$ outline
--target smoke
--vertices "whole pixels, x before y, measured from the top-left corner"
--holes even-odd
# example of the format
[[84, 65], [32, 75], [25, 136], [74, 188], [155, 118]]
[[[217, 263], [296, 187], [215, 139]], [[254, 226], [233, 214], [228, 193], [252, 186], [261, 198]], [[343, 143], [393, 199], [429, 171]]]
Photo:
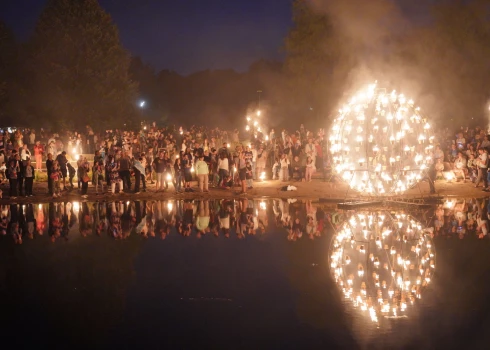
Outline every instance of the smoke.
[[402, 31], [408, 23], [402, 14], [401, 8], [392, 0], [308, 0], [313, 8], [318, 11], [326, 13], [332, 20], [337, 30], [354, 42], [368, 49], [374, 49], [378, 50], [384, 41], [395, 33]]
[[337, 34], [344, 38], [349, 46], [344, 47], [356, 60], [356, 65], [350, 70], [345, 78], [341, 101], [338, 103], [343, 104], [346, 99], [361, 88], [378, 80], [378, 86], [399, 91], [412, 98], [427, 111], [426, 107], [432, 110], [434, 106], [434, 96], [423, 94], [423, 86], [417, 81], [413, 71], [392, 61], [393, 48], [400, 38], [416, 28], [418, 24], [416, 19], [420, 17], [420, 7], [426, 8], [435, 1], [431, 0], [422, 4], [418, 1], [410, 0], [306, 0], [314, 11], [326, 14], [332, 21]]

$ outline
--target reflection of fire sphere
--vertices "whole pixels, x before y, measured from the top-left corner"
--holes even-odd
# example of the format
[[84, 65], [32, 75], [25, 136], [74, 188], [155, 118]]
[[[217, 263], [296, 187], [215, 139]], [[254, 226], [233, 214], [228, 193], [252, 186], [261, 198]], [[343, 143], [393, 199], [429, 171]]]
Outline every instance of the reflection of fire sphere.
[[343, 223], [333, 239], [330, 254], [330, 267], [336, 282], [346, 298], [352, 302], [354, 306], [369, 314], [373, 322], [378, 322], [378, 315], [391, 316], [400, 316], [404, 315], [408, 305], [413, 304], [416, 298], [421, 298], [421, 292], [430, 283], [435, 267], [435, 255], [430, 234], [430, 230], [422, 228], [421, 224], [408, 214], [392, 214], [388, 211], [366, 212], [354, 213], [347, 222]]
[[334, 170], [351, 188], [363, 193], [381, 195], [397, 193], [402, 193], [419, 182], [431, 161], [431, 155], [434, 138], [431, 131], [431, 126], [420, 114], [420, 109], [414, 106], [414, 102], [403, 95], [395, 92], [389, 93], [373, 84], [353, 97], [348, 104], [341, 109], [330, 130], [329, 140]]

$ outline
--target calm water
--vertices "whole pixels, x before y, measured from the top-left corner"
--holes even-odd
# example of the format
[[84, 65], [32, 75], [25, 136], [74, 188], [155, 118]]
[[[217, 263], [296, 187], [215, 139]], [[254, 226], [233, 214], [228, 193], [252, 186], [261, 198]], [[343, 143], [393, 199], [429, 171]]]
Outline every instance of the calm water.
[[[187, 201], [43, 204], [2, 206], [0, 249], [1, 334], [3, 340], [21, 347], [163, 348], [192, 349], [460, 349], [488, 349], [490, 338], [490, 250], [488, 237], [478, 240], [478, 218], [487, 216], [486, 201], [452, 199], [425, 209], [370, 208], [354, 211], [340, 211], [331, 206], [292, 200]], [[346, 289], [339, 284], [354, 275], [353, 293], [365, 294], [366, 303], [376, 304], [376, 297], [394, 288], [394, 298], [384, 297], [382, 302], [398, 307], [395, 318], [391, 309], [384, 313], [378, 309], [376, 323], [369, 312], [345, 297]], [[340, 279], [331, 263], [336, 240], [346, 227], [365, 236], [365, 240], [346, 236], [340, 261], [344, 271]], [[420, 287], [415, 282], [427, 243], [433, 256], [425, 262]], [[402, 287], [397, 291], [397, 272], [391, 281], [388, 265], [402, 272]], [[375, 216], [372, 226], [380, 228], [369, 233], [358, 224]], [[370, 276], [374, 273], [380, 275], [379, 288]], [[401, 253], [399, 266], [391, 248]], [[425, 284], [425, 267], [431, 271]], [[379, 268], [369, 268], [379, 259]], [[379, 230], [382, 242], [376, 242]], [[362, 277], [357, 269], [364, 266]], [[420, 298], [408, 298], [419, 293]]]

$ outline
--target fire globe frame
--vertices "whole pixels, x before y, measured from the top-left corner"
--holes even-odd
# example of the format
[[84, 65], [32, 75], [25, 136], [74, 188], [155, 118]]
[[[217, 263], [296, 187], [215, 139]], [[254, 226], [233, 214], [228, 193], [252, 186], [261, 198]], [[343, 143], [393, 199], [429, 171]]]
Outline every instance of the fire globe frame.
[[331, 274], [343, 295], [345, 299], [351, 302], [354, 308], [359, 309], [370, 317], [371, 321], [379, 325], [380, 321], [379, 316], [386, 318], [406, 317], [409, 307], [415, 304], [430, 283], [434, 274], [436, 257], [432, 239], [432, 230], [423, 227], [419, 221], [409, 214], [382, 209], [353, 212], [347, 218], [336, 232], [332, 240], [329, 252], [329, 263]]
[[339, 112], [330, 129], [329, 136], [329, 146], [332, 157], [332, 167], [334, 172], [354, 190], [369, 196], [384, 196], [404, 193], [407, 189], [412, 188], [424, 178], [432, 161], [432, 157], [434, 138], [431, 126], [412, 101], [394, 91], [388, 93], [386, 89], [377, 87], [376, 83], [356, 93], [351, 99]]

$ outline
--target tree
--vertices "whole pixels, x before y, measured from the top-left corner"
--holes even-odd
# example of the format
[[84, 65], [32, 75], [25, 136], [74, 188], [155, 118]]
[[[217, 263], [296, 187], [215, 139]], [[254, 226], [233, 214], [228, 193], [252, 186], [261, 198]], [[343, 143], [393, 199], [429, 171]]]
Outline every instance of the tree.
[[335, 107], [343, 91], [348, 73], [355, 66], [355, 60], [349, 49], [349, 39], [340, 32], [327, 12], [316, 12], [306, 0], [294, 0], [293, 5], [293, 20], [294, 24], [285, 41], [286, 56], [285, 67], [285, 74], [288, 75], [289, 81], [286, 101], [290, 101], [289, 109], [301, 113], [299, 116], [302, 117], [311, 110], [315, 111], [316, 120], [324, 121], [328, 115]]
[[17, 45], [13, 34], [4, 22], [0, 21], [0, 116], [4, 122], [12, 118], [11, 114], [13, 110], [12, 100], [13, 86], [15, 83], [16, 75], [18, 72], [18, 58]]
[[87, 124], [99, 129], [117, 126], [123, 123], [130, 125], [138, 123], [138, 113], [136, 108], [137, 86], [130, 79], [128, 73], [130, 58], [120, 43], [118, 31], [109, 14], [100, 7], [97, 0], [49, 0], [37, 23], [34, 34], [29, 43], [29, 56], [27, 63], [33, 85], [32, 96], [33, 106], [39, 116], [53, 122], [54, 126], [80, 128]]

